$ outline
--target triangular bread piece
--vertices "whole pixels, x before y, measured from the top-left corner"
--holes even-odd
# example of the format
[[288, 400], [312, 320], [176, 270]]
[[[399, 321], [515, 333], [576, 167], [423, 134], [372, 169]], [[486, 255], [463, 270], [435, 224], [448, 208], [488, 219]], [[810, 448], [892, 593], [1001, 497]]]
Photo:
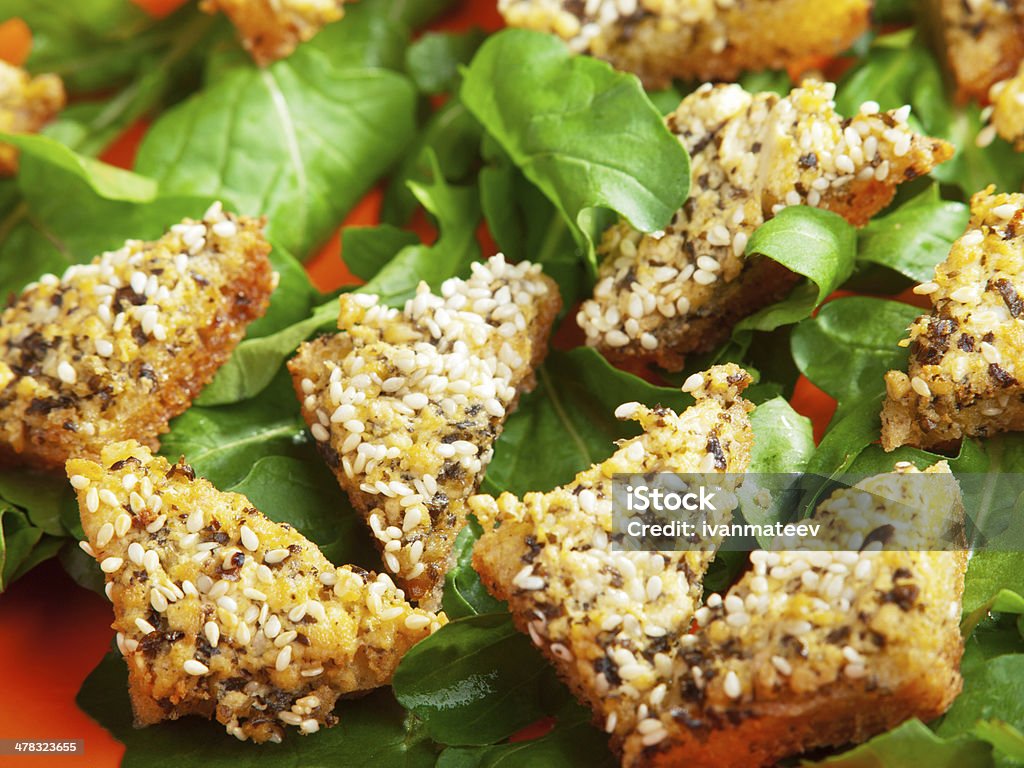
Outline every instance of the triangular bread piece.
[[966, 233], [954, 243], [947, 258], [936, 267], [934, 280], [918, 286], [914, 291], [928, 296], [933, 306], [932, 314], [920, 316], [910, 328], [908, 372], [890, 371], [885, 376], [887, 396], [882, 413], [882, 446], [889, 451], [904, 444], [927, 449], [951, 449], [962, 437], [985, 437], [998, 432], [1024, 430], [1023, 369], [1021, 362], [1024, 351], [1024, 194], [994, 194], [992, 187], [971, 198], [971, 216]]
[[[697, 403], [678, 415], [667, 408], [625, 404], [617, 410], [618, 417], [638, 420], [645, 430], [640, 436], [621, 442], [611, 458], [578, 474], [571, 483], [547, 493], [529, 493], [521, 500], [506, 492], [497, 499], [482, 495], [471, 498], [468, 505], [485, 529], [474, 550], [474, 565], [486, 586], [498, 598], [507, 600], [517, 627], [529, 635], [578, 697], [595, 711], [595, 717], [619, 745], [634, 730], [664, 693], [662, 682], [670, 678], [680, 637], [688, 632], [702, 592], [702, 578], [714, 555], [712, 547], [675, 552], [622, 551], [613, 538], [612, 488], [614, 475], [649, 475], [655, 473], [714, 474], [722, 484], [740, 481], [749, 464], [753, 437], [748, 412], [754, 407], [739, 395], [751, 380], [747, 373], [732, 364], [715, 367], [686, 383]], [[718, 513], [728, 518], [732, 510], [723, 504]]]
[[171, 418], [185, 411], [242, 339], [249, 323], [264, 314], [277, 279], [268, 258], [270, 247], [263, 235], [263, 221], [229, 214], [216, 202], [199, 221], [184, 219], [156, 242], [128, 241], [121, 249], [94, 258], [90, 264], [70, 266], [61, 277], [46, 275], [28, 286], [0, 315], [0, 458], [57, 469], [70, 457], [98, 458], [104, 445], [135, 438], [155, 449]]
[[[686, 638], [670, 678], [663, 680], [664, 695], [624, 743], [624, 766], [692, 766], [696, 768], [756, 768], [813, 748], [861, 742], [914, 716], [928, 722], [945, 711], [962, 688], [959, 668], [963, 645], [959, 628], [967, 550], [957, 541], [956, 530], [962, 523], [959, 487], [944, 461], [922, 473], [906, 463], [897, 465], [897, 474], [878, 475], [834, 494], [818, 507], [813, 519], [822, 526], [814, 551], [756, 551], [751, 554], [751, 568], [725, 596], [711, 595], [696, 614], [701, 628]], [[864, 543], [894, 529], [912, 534], [899, 542], [887, 542], [883, 552]]]
[[88, 542], [82, 545], [100, 564], [114, 608], [117, 643], [128, 665], [130, 693], [137, 727], [192, 714], [215, 718], [240, 740], [280, 741], [288, 724], [305, 734], [338, 722], [332, 711], [337, 697], [387, 685], [403, 653], [446, 621], [444, 617], [410, 606], [388, 576], [371, 574], [355, 566], [332, 566], [315, 545], [289, 525], [275, 523], [257, 511], [243, 495], [219, 491], [182, 461], [173, 466], [134, 441], [105, 447], [100, 461], [70, 460], [66, 469], [78, 497], [82, 523]]
[[691, 154], [692, 194], [663, 232], [643, 234], [624, 221], [606, 231], [599, 249], [603, 257], [592, 299], [584, 302], [576, 318], [591, 344], [611, 359], [651, 361], [670, 369], [682, 369], [686, 353], [709, 351], [725, 340], [738, 320], [785, 296], [800, 278], [770, 259], [744, 253], [754, 229], [787, 206], [802, 205], [825, 208], [860, 226], [891, 201], [898, 184], [929, 172], [935, 165], [951, 157], [953, 149], [947, 142], [914, 134], [907, 122], [909, 107], [879, 113], [877, 104], [865, 103], [858, 114], [846, 119], [834, 111], [835, 84], [809, 81], [783, 97], [771, 92], [751, 94], [738, 85], [704, 85], [685, 98], [666, 122]]
[[465, 499], [477, 491], [507, 415], [516, 407], [519, 395], [535, 386], [534, 370], [546, 354], [550, 330], [561, 304], [557, 286], [533, 264], [507, 264], [501, 255], [473, 265], [471, 278], [446, 280], [437, 296], [424, 283], [401, 310], [379, 305], [376, 295], [343, 294], [337, 335], [305, 343], [289, 364], [304, 415], [320, 450], [358, 511], [364, 516], [382, 550], [384, 563], [412, 599], [431, 609], [439, 605], [444, 576], [452, 564], [454, 539], [465, 523]]

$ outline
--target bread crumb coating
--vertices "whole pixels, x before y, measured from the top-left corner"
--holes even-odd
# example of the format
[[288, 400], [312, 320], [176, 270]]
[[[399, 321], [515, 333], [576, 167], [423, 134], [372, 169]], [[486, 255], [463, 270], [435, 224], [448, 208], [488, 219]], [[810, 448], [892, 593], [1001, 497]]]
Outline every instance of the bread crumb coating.
[[201, 0], [200, 9], [208, 13], [223, 12], [237, 28], [242, 44], [259, 64], [266, 65], [290, 55], [299, 44], [313, 38], [325, 25], [342, 19], [345, 0]]
[[[62, 80], [55, 74], [45, 74], [33, 77], [24, 70], [0, 60], [0, 133], [36, 133], [64, 107], [66, 99]], [[12, 175], [18, 170], [18, 151], [16, 147], [0, 142], [0, 177]]]

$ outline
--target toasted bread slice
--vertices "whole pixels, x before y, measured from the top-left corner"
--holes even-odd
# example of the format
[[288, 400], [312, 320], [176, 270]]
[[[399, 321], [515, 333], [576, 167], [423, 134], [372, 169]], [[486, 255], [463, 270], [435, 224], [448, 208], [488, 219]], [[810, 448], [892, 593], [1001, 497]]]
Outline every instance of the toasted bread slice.
[[106, 575], [107, 593], [114, 605], [117, 642], [129, 668], [129, 688], [137, 727], [192, 714], [216, 718], [239, 740], [280, 741], [288, 724], [305, 734], [338, 722], [332, 711], [337, 697], [386, 685], [404, 652], [440, 626], [445, 618], [410, 606], [387, 575], [376, 576], [353, 566], [333, 567], [313, 544], [290, 526], [269, 521], [240, 494], [220, 492], [182, 461], [173, 466], [133, 440], [104, 447], [100, 463], [78, 459], [68, 461], [67, 472], [77, 493], [88, 549]]
[[242, 43], [258, 64], [265, 65], [289, 56], [299, 44], [312, 38], [324, 26], [342, 18], [345, 0], [201, 0], [200, 9], [208, 13], [224, 12], [237, 29]]
[[262, 234], [263, 221], [225, 214], [216, 203], [201, 221], [184, 220], [156, 242], [128, 241], [122, 249], [97, 257], [89, 264], [69, 267], [61, 278], [49, 274], [27, 287], [0, 315], [0, 461], [18, 461], [59, 469], [69, 457], [97, 458], [104, 445], [133, 437], [155, 449], [171, 418], [183, 412], [243, 338], [248, 323], [264, 314], [277, 279], [268, 259], [270, 247]]
[[1013, 75], [1024, 56], [1024, 7], [1019, 3], [1000, 0], [929, 0], [922, 11], [921, 17], [932, 22], [939, 46], [943, 51], [947, 70], [951, 75], [961, 100], [972, 98], [983, 100], [992, 85]]
[[[613, 457], [578, 474], [571, 483], [548, 493], [529, 493], [521, 500], [506, 492], [497, 499], [482, 495], [471, 498], [468, 505], [485, 530], [475, 547], [473, 564], [490, 592], [508, 602], [517, 627], [529, 635], [581, 701], [593, 708], [596, 720], [619, 746], [663, 699], [680, 638], [688, 633], [702, 590], [702, 578], [713, 556], [714, 541], [690, 551], [657, 552], [625, 551], [613, 542], [612, 483], [615, 474], [684, 473], [715, 474], [723, 486], [740, 481], [749, 464], [753, 438], [748, 412], [754, 407], [739, 395], [751, 380], [747, 373], [732, 364], [715, 367], [688, 383], [697, 403], [679, 415], [666, 408], [629, 403], [618, 408], [618, 417], [638, 420], [645, 430], [641, 436], [621, 442]], [[720, 503], [718, 522], [728, 522], [732, 507]]]
[[[1024, 151], [1024, 65], [1021, 66], [1013, 77], [995, 83], [989, 91], [992, 108], [991, 122], [997, 134], [1014, 145], [1016, 151]], [[985, 137], [978, 139], [984, 144]]]
[[[65, 106], [65, 94], [62, 81], [58, 76], [51, 74], [40, 75], [33, 78], [24, 70], [0, 60], [0, 133], [35, 133]], [[14, 174], [18, 167], [18, 152], [16, 147], [0, 142], [0, 177]]]
[[[906, 464], [898, 467], [899, 474], [877, 476], [836, 493], [819, 507], [814, 518], [824, 526], [819, 545], [832, 542], [832, 550], [753, 552], [752, 567], [725, 596], [711, 595], [697, 614], [701, 628], [685, 639], [662, 702], [625, 742], [623, 765], [758, 768], [812, 748], [860, 742], [913, 716], [927, 721], [944, 712], [961, 689], [959, 665], [963, 647], [959, 626], [966, 557], [964, 548], [941, 551], [859, 550], [870, 531], [892, 529], [896, 520], [912, 529], [917, 522], [963, 524], [958, 485], [944, 463], [928, 469], [929, 479]], [[900, 544], [928, 548], [937, 542], [915, 535]], [[854, 517], [862, 529], [854, 539], [833, 535], [850, 532]]]
[[305, 343], [289, 365], [305, 415], [321, 453], [377, 538], [387, 571], [394, 574], [411, 598], [428, 608], [439, 605], [444, 576], [452, 564], [454, 539], [465, 523], [465, 499], [477, 491], [506, 417], [516, 407], [520, 393], [534, 388], [534, 370], [546, 354], [551, 327], [561, 305], [557, 285], [533, 264], [508, 265], [500, 255], [474, 265], [471, 279], [448, 279], [437, 296], [424, 283], [402, 311], [381, 306], [374, 295], [343, 294], [338, 335]]
[[567, 41], [572, 50], [606, 59], [618, 69], [636, 73], [648, 88], [666, 88], [674, 78], [709, 80], [735, 80], [742, 71], [785, 67], [814, 56], [832, 56], [842, 52], [867, 29], [871, 7], [869, 0], [837, 0], [825, 3], [802, 0], [748, 0], [743, 3], [697, 3], [686, 0], [600, 0], [596, 2], [569, 2], [565, 0], [499, 0], [499, 8], [510, 25], [554, 32]]
[[934, 280], [916, 287], [916, 292], [928, 295], [933, 305], [932, 314], [920, 316], [910, 328], [909, 339], [902, 344], [911, 346], [907, 373], [892, 370], [885, 375], [887, 396], [882, 413], [882, 446], [888, 451], [903, 445], [932, 449], [952, 448], [963, 437], [984, 437], [998, 432], [1024, 430], [1024, 395], [1022, 357], [1024, 345], [1024, 194], [993, 194], [994, 186], [973, 196], [967, 233], [954, 243], [947, 259], [936, 267]]
[[907, 126], [908, 107], [880, 114], [874, 104], [865, 104], [857, 115], [846, 120], [834, 112], [834, 84], [809, 81], [783, 98], [773, 93], [750, 94], [737, 85], [703, 86], [684, 99], [666, 123], [691, 153], [693, 187], [690, 197], [663, 232], [642, 234], [623, 221], [606, 232], [599, 249], [603, 257], [593, 298], [583, 304], [577, 318], [590, 344], [612, 359], [652, 362], [673, 370], [682, 368], [686, 353], [709, 351], [729, 336], [735, 321], [783, 297], [800, 278], [775, 263], [744, 252], [753, 230], [787, 205], [808, 205], [828, 209], [860, 226], [892, 199], [897, 184], [923, 174], [952, 155], [952, 147], [944, 141], [918, 136]]

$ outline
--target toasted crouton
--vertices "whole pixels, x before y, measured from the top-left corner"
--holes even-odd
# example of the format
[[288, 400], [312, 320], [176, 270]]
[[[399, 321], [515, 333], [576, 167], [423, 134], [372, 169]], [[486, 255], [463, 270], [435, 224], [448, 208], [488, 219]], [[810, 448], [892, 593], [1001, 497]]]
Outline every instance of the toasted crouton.
[[890, 451], [904, 444], [929, 449], [951, 449], [963, 437], [984, 437], [998, 432], [1024, 430], [1024, 395], [1022, 358], [1024, 347], [1024, 194], [993, 194], [994, 186], [973, 196], [967, 232], [953, 244], [948, 258], [936, 267], [934, 280], [916, 287], [915, 292], [928, 295], [933, 305], [932, 314], [919, 316], [909, 331], [910, 354], [908, 372], [891, 371], [885, 376], [887, 396], [882, 413], [882, 446]]
[[128, 241], [122, 249], [97, 257], [89, 264], [69, 267], [61, 278], [47, 274], [29, 286], [0, 314], [0, 462], [16, 461], [57, 469], [70, 457], [98, 458], [103, 445], [133, 437], [155, 449], [171, 418], [183, 412], [243, 338], [247, 324], [265, 313], [276, 279], [268, 258], [270, 247], [262, 235], [262, 221], [225, 214], [216, 203], [201, 221], [184, 220], [156, 242]]
[[[477, 495], [468, 502], [485, 531], [475, 546], [473, 564], [490, 592], [508, 602], [517, 627], [529, 635], [577, 696], [594, 710], [596, 722], [609, 733], [617, 747], [636, 731], [646, 734], [647, 713], [664, 698], [681, 637], [687, 634], [702, 591], [701, 580], [713, 556], [714, 541], [688, 551], [659, 552], [625, 551], [613, 540], [612, 485], [615, 474], [697, 473], [714, 475], [724, 487], [737, 484], [749, 465], [753, 437], [748, 412], [754, 407], [739, 395], [751, 380], [747, 373], [732, 364], [715, 367], [688, 384], [697, 402], [680, 415], [661, 407], [650, 409], [637, 403], [624, 404], [616, 412], [620, 418], [639, 420], [645, 433], [621, 443], [611, 458], [578, 474], [571, 483], [548, 493], [527, 493], [522, 500], [506, 492], [497, 499]], [[732, 509], [727, 503], [719, 504], [719, 522], [728, 522]]]
[[[752, 552], [752, 567], [724, 598], [712, 594], [697, 615], [701, 628], [685, 639], [663, 699], [651, 711], [652, 724], [629, 735], [624, 746], [624, 766], [691, 766], [695, 768], [758, 768], [812, 748], [860, 742], [913, 716], [928, 721], [944, 712], [961, 689], [959, 665], [963, 647], [959, 626], [966, 559], [966, 550], [924, 551], [862, 549], [863, 533], [851, 544], [832, 533], [846, 530], [853, 516], [863, 520], [864, 531], [892, 529], [894, 523], [939, 522], [954, 526], [963, 521], [957, 484], [944, 462], [923, 474], [903, 465], [895, 475], [880, 475], [838, 492], [819, 507], [814, 518], [824, 526], [819, 545], [831, 543], [830, 550]], [[916, 537], [900, 544], [930, 548], [937, 541]], [[644, 733], [660, 733], [664, 736], [653, 745]]]
[[932, 23], [939, 47], [943, 50], [946, 65], [956, 86], [958, 97], [962, 99], [973, 98], [983, 101], [991, 85], [1013, 75], [1024, 56], [1024, 4], [1000, 0], [928, 0], [922, 13], [922, 18]]
[[992, 125], [999, 136], [1012, 143], [1017, 151], [1024, 151], [1024, 63], [1012, 78], [1000, 81], [993, 85], [989, 94], [992, 106]]
[[266, 519], [243, 495], [220, 492], [182, 461], [173, 466], [134, 441], [105, 446], [99, 463], [75, 458], [67, 463], [68, 476], [77, 493], [87, 550], [101, 564], [115, 613], [118, 646], [128, 665], [130, 694], [137, 727], [193, 714], [216, 719], [240, 740], [281, 742], [287, 724], [306, 734], [338, 722], [332, 711], [337, 697], [386, 685], [404, 652], [445, 622], [445, 618], [410, 606], [387, 575], [376, 576], [353, 566], [334, 567], [313, 544], [290, 526]]
[[597, 2], [567, 2], [563, 0], [499, 0], [499, 8], [509, 25], [554, 32], [567, 41], [573, 50], [608, 60], [618, 69], [636, 73], [648, 88], [665, 88], [675, 77], [705, 80], [734, 80], [742, 71], [784, 67], [812, 56], [831, 56], [842, 52], [867, 29], [871, 5], [870, 0], [837, 0], [825, 3], [808, 0], [748, 0], [743, 3], [699, 3], [677, 0], [601, 0]]
[[749, 94], [738, 85], [703, 86], [685, 98], [666, 122], [690, 152], [693, 186], [690, 197], [663, 232], [642, 234], [624, 221], [606, 231], [599, 250], [603, 257], [593, 298], [583, 304], [577, 318], [590, 344], [612, 359], [652, 362], [673, 370], [682, 368], [687, 353], [710, 351], [727, 338], [737, 320], [785, 296], [800, 278], [769, 259], [744, 254], [750, 236], [758, 226], [788, 205], [809, 205], [833, 211], [860, 226], [891, 200], [899, 183], [926, 173], [953, 153], [947, 142], [915, 135], [907, 124], [908, 108], [878, 114], [877, 105], [865, 104], [857, 115], [846, 120], [834, 112], [834, 84], [808, 81], [785, 97], [770, 93]]
[[[65, 94], [61, 78], [52, 74], [44, 74], [33, 78], [24, 70], [0, 60], [0, 133], [35, 133], [57, 113], [62, 109], [65, 103]], [[14, 174], [18, 167], [18, 153], [16, 147], [0, 142], [0, 177]]]
[[200, 9], [209, 13], [222, 12], [228, 16], [237, 29], [243, 45], [260, 65], [265, 65], [286, 57], [292, 53], [299, 43], [309, 40], [324, 26], [342, 18], [345, 0], [201, 0]]
[[561, 304], [557, 286], [533, 264], [507, 264], [500, 255], [474, 265], [472, 278], [447, 280], [437, 296], [424, 284], [402, 310], [385, 308], [372, 295], [343, 294], [338, 335], [305, 343], [289, 365], [304, 414], [320, 451], [356, 507], [365, 518], [383, 552], [386, 569], [395, 576], [412, 599], [429, 608], [439, 605], [445, 574], [453, 564], [453, 543], [465, 520], [465, 499], [477, 491], [507, 415], [516, 407], [520, 393], [534, 388], [534, 370], [547, 353], [549, 332]]

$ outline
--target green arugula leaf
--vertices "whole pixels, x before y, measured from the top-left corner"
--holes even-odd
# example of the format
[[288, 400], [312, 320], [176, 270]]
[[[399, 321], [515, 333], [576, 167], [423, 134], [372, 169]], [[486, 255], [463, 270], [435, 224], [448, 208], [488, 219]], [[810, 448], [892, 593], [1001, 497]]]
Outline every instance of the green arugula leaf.
[[874, 737], [868, 741], [842, 754], [819, 761], [802, 763], [808, 768], [812, 766], [819, 768], [905, 768], [909, 766], [928, 766], [932, 768], [994, 768], [988, 746], [974, 738], [958, 737], [946, 739], [936, 735], [918, 720], [912, 719], [889, 731]]
[[810, 282], [794, 290], [787, 299], [763, 309], [739, 322], [735, 331], [761, 330], [769, 331], [804, 319], [852, 274], [856, 256], [856, 229], [839, 216], [829, 211], [805, 206], [789, 206], [755, 230], [746, 247], [747, 256], [758, 254], [772, 259], [796, 274], [807, 277]]
[[537, 739], [494, 745], [481, 748], [463, 747], [449, 747], [442, 752], [437, 763], [437, 768], [511, 768], [515, 766], [530, 766], [534, 768], [568, 768], [572, 766], [584, 765], [594, 768], [612, 768], [620, 763], [608, 749], [602, 734], [587, 722], [575, 722], [565, 725], [559, 722], [549, 733]]
[[506, 256], [513, 261], [529, 260], [542, 265], [544, 271], [558, 283], [565, 310], [583, 297], [583, 289], [588, 286], [585, 254], [575, 241], [572, 229], [558, 210], [537, 187], [529, 181], [494, 140], [488, 136], [483, 143], [483, 153], [488, 164], [479, 173], [481, 205], [490, 233]]
[[[328, 237], [334, 226], [391, 165], [414, 133], [414, 92], [409, 82], [397, 73], [376, 69], [354, 69], [335, 65], [330, 57], [310, 46], [302, 46], [293, 55], [264, 69], [251, 65], [231, 69], [217, 82], [163, 115], [149, 130], [137, 156], [137, 170], [159, 180], [163, 194], [201, 194], [230, 197], [245, 213], [269, 216], [268, 235], [303, 259]], [[334, 60], [344, 59], [344, 51], [337, 51]]]
[[394, 676], [393, 685], [397, 700], [423, 721], [425, 730], [434, 740], [451, 745], [488, 745], [507, 737], [545, 714], [541, 693], [543, 680], [553, 673], [527, 638], [516, 630], [508, 614], [490, 614], [463, 618], [452, 622], [416, 645], [406, 654]]
[[484, 532], [474, 516], [470, 515], [465, 526], [458, 534], [454, 546], [456, 565], [446, 574], [442, 605], [443, 609], [450, 619], [483, 614], [504, 612], [508, 609], [505, 604], [491, 596], [483, 586], [479, 576], [472, 567], [472, 556], [474, 544]]
[[469, 63], [487, 35], [482, 30], [475, 28], [461, 33], [427, 33], [409, 47], [406, 53], [406, 70], [421, 93], [432, 95], [454, 92], [461, 81], [460, 67]]
[[341, 234], [343, 260], [351, 273], [367, 282], [375, 275], [405, 247], [420, 244], [419, 237], [413, 232], [386, 223], [371, 227], [346, 227]]
[[126, 746], [121, 768], [178, 768], [183, 765], [201, 764], [207, 768], [234, 768], [257, 765], [270, 759], [276, 768], [325, 768], [342, 765], [354, 768], [426, 768], [435, 764], [436, 750], [417, 722], [400, 707], [387, 690], [376, 691], [362, 698], [342, 701], [334, 709], [341, 722], [336, 726], [302, 738], [293, 734], [279, 745], [268, 746], [239, 741], [227, 735], [221, 725], [190, 717], [143, 729], [134, 728], [127, 691], [127, 670], [124, 662], [114, 651], [107, 654], [83, 684], [77, 698], [77, 705]]
[[874, 219], [858, 232], [858, 263], [873, 263], [889, 268], [915, 281], [924, 282], [933, 279], [935, 266], [946, 258], [954, 241], [964, 233], [969, 217], [968, 207], [962, 203], [940, 200], [938, 185], [932, 184], [921, 193], [886, 215]]
[[1005, 600], [1011, 599], [1010, 594], [1024, 595], [1024, 571], [1021, 567], [1022, 561], [1021, 553], [1003, 551], [983, 550], [975, 553], [968, 564], [968, 572], [963, 600], [963, 610], [965, 614], [984, 614], [990, 611], [1001, 594]]
[[23, 569], [23, 564], [29, 560], [33, 551], [40, 542], [44, 535], [43, 531], [29, 522], [28, 517], [23, 511], [6, 504], [0, 498], [0, 593], [6, 590]]
[[973, 730], [974, 735], [981, 739], [990, 743], [1012, 760], [1019, 762], [1024, 762], [1024, 736], [1019, 729], [1008, 723], [998, 720], [978, 721]]
[[985, 735], [994, 736], [993, 744], [997, 747], [1005, 745], [1021, 754], [1024, 743], [1019, 729], [1024, 727], [1024, 653], [1002, 655], [985, 660], [965, 674], [964, 688], [935, 730], [940, 737], [962, 737], [970, 734], [981, 739]]
[[488, 38], [464, 74], [461, 99], [529, 179], [554, 203], [588, 251], [591, 267], [596, 270], [593, 244], [601, 223], [592, 208], [615, 210], [639, 229], [649, 232], [664, 227], [687, 198], [689, 186], [689, 161], [685, 149], [669, 131], [634, 76], [615, 72], [610, 66], [593, 58], [572, 56], [563, 43], [549, 35], [523, 30], [504, 30]]
[[905, 370], [908, 352], [897, 343], [906, 336], [907, 328], [921, 313], [920, 309], [900, 302], [864, 297], [839, 298], [824, 305], [816, 316], [800, 322], [793, 331], [791, 339], [792, 356], [801, 373], [839, 402], [837, 414], [841, 415], [848, 406], [884, 393], [884, 375], [888, 370]]
[[259, 459], [268, 456], [280, 456], [311, 459], [305, 428], [287, 371], [281, 369], [272, 382], [258, 396], [239, 403], [214, 407], [194, 406], [172, 421], [170, 432], [162, 438], [160, 452], [172, 462], [182, 456], [200, 474], [220, 488], [230, 488], [243, 481]]
[[781, 396], [760, 403], [750, 415], [751, 422], [755, 437], [749, 473], [798, 473], [803, 471], [815, 449], [811, 420], [799, 414]]
[[68, 508], [77, 507], [69, 487], [59, 475], [37, 472], [22, 468], [16, 469], [1, 468], [0, 473], [0, 506], [5, 501], [10, 505], [25, 511], [32, 525], [51, 535], [61, 536], [67, 533], [63, 523]]
[[[615, 440], [636, 435], [640, 430], [636, 423], [616, 420], [613, 411], [623, 402], [638, 401], [651, 406], [661, 404], [679, 411], [693, 401], [678, 390], [658, 387], [612, 366], [594, 348], [580, 347], [568, 352], [552, 351], [544, 365], [537, 370], [537, 389], [522, 397], [517, 410], [507, 421], [482, 486], [482, 491], [495, 496], [505, 490], [521, 496], [528, 491], [546, 491], [571, 480], [575, 474], [612, 455]], [[544, 461], [536, 461], [538, 455], [544, 456]]]
[[410, 182], [428, 184], [433, 178], [435, 160], [445, 178], [455, 183], [473, 183], [472, 172], [479, 163], [477, 148], [482, 137], [482, 127], [457, 97], [450, 99], [431, 115], [417, 137], [412, 143], [398, 167], [390, 177], [381, 206], [380, 218], [382, 222], [401, 226], [408, 222], [419, 203], [409, 186]]

